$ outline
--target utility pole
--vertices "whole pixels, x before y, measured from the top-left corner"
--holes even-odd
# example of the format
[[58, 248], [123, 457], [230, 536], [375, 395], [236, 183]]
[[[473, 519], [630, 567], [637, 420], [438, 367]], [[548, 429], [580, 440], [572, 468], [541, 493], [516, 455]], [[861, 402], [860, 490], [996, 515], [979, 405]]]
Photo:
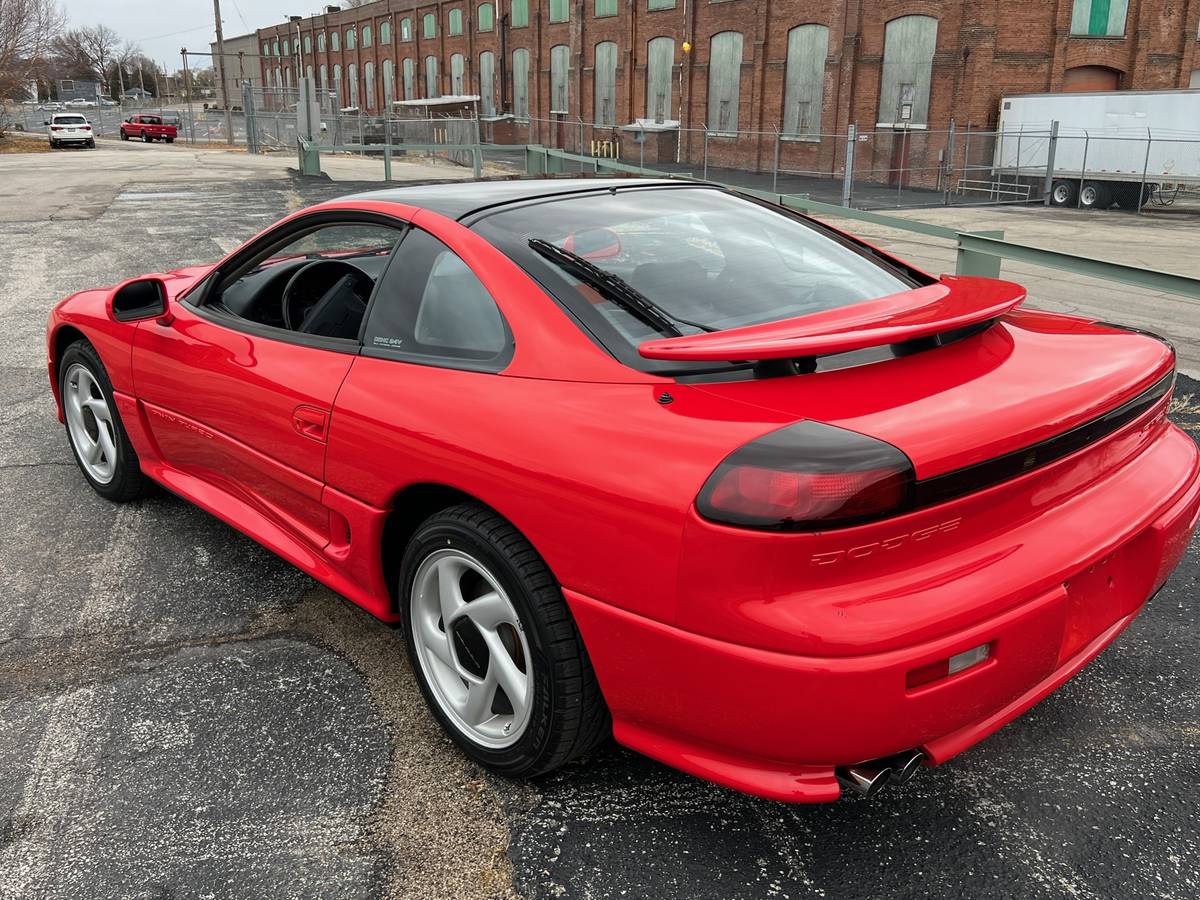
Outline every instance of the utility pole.
[[195, 144], [194, 119], [192, 101], [192, 86], [187, 58], [188, 54], [186, 48], [181, 49], [184, 72], [184, 87], [187, 99], [189, 127], [190, 143]]
[[217, 72], [220, 83], [222, 104], [224, 109], [224, 118], [226, 141], [229, 146], [233, 144], [232, 124], [225, 68], [222, 24], [220, 6], [220, 0], [213, 0], [215, 23], [217, 61]]

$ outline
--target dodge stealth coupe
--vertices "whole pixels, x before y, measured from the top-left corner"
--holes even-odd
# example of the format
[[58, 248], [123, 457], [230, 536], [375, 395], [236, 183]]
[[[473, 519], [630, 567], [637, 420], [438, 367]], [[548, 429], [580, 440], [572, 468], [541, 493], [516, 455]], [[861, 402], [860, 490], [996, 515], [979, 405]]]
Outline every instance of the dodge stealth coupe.
[[1002, 280], [932, 275], [811, 218], [708, 184], [650, 180], [569, 179], [395, 188], [319, 204], [283, 219], [219, 261], [71, 295], [50, 314], [48, 375], [81, 473], [103, 498], [127, 502], [158, 484], [217, 516], [404, 633], [412, 669], [434, 716], [471, 758], [505, 776], [535, 776], [575, 759], [607, 738], [698, 776], [763, 797], [809, 802], [874, 791], [955, 756], [1021, 714], [1080, 670], [1122, 631], [1163, 584], [1187, 547], [1200, 507], [1197, 447], [1165, 417], [1174, 382], [1174, 351], [1160, 338], [1110, 324], [1021, 308], [1024, 290]]

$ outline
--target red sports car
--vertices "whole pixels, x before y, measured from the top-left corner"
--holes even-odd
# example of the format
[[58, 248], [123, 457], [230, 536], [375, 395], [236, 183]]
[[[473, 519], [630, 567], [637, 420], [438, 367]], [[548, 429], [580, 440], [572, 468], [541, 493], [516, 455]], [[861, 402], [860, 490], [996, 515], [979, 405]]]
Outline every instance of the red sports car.
[[512, 777], [547, 772], [607, 738], [722, 785], [785, 801], [830, 801], [845, 787], [866, 794], [960, 753], [1047, 696], [1110, 643], [1162, 585], [1186, 548], [1200, 509], [1197, 446], [1166, 420], [1175, 354], [1160, 338], [1113, 325], [1019, 308], [1024, 290], [1006, 281], [931, 275], [810, 218], [708, 184], [588, 178], [395, 188], [310, 207], [275, 224], [215, 265], [186, 268], [68, 297], [49, 317], [49, 373], [72, 449], [86, 480], [106, 499], [132, 500], [155, 482], [210, 511], [385, 621], [402, 623], [413, 670], [435, 716], [469, 756]]

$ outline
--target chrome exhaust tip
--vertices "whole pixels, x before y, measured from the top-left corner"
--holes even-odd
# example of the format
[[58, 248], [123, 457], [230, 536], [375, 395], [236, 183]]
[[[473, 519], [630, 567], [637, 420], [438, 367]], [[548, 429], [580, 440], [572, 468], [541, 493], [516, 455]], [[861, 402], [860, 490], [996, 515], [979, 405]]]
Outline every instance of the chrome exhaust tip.
[[834, 771], [838, 781], [843, 787], [867, 798], [872, 797], [887, 784], [892, 774], [892, 770], [886, 766], [880, 766], [870, 763], [864, 763], [859, 765], [839, 767]]
[[900, 753], [888, 758], [884, 763], [891, 771], [890, 779], [891, 783], [898, 786], [906, 783], [914, 777], [920, 770], [925, 759], [925, 755], [921, 750], [915, 749]]

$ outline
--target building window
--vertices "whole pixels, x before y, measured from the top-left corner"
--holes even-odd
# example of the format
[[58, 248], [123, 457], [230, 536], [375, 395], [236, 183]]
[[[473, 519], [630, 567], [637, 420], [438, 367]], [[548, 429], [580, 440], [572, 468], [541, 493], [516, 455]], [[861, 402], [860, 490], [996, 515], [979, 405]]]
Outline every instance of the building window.
[[652, 11], [655, 10], [674, 9], [676, 6], [676, 0], [648, 0], [648, 9]]
[[412, 39], [412, 23], [410, 18], [406, 17], [401, 19], [399, 32], [400, 36], [399, 39], [404, 42], [411, 41]]
[[311, 36], [306, 34], [303, 38], [303, 52], [306, 54], [310, 54], [312, 50]]
[[402, 76], [403, 100], [410, 101], [415, 99], [414, 70], [414, 60], [411, 58], [404, 58], [402, 65]]
[[529, 51], [524, 48], [518, 48], [512, 53], [513, 67], [512, 75], [513, 85], [513, 114], [518, 120], [527, 121], [529, 114], [528, 100]]
[[326, 48], [326, 36], [324, 32], [322, 32], [317, 35], [317, 48], [318, 52], [324, 52]]
[[482, 112], [484, 116], [495, 116], [496, 112], [494, 82], [495, 56], [492, 51], [483, 51], [479, 57], [479, 77]]
[[599, 42], [595, 47], [594, 70], [594, 120], [597, 124], [611, 126], [616, 125], [616, 112], [615, 108], [616, 92], [617, 46], [613, 41]]
[[824, 73], [828, 46], [828, 27], [817, 24], [809, 24], [790, 29], [788, 36], [783, 123], [783, 136], [799, 139], [819, 139], [822, 114]]
[[349, 105], [356, 108], [359, 107], [359, 89], [356, 65], [352, 63], [347, 66], [346, 74], [349, 85]]
[[262, 47], [262, 55], [265, 57], [270, 55], [270, 46], [268, 42], [263, 42]]
[[893, 125], [927, 125], [933, 54], [936, 46], [937, 19], [926, 16], [905, 16], [886, 23], [878, 124]]
[[570, 48], [566, 45], [556, 45], [551, 48], [550, 96], [551, 112], [567, 112], [569, 108], [568, 80], [570, 57]]
[[340, 49], [340, 33], [336, 31], [331, 33], [331, 50], [337, 53]]
[[290, 45], [289, 41], [285, 39], [282, 45], [282, 56], [291, 56]]
[[675, 42], [671, 37], [657, 37], [648, 42], [647, 78], [646, 83], [646, 116], [659, 124], [672, 118], [672, 91], [673, 85], [672, 72], [674, 64]]
[[549, 5], [549, 22], [554, 23], [567, 22], [569, 19], [569, 0], [550, 0]]
[[1091, 36], [1121, 36], [1125, 34], [1128, 0], [1074, 0], [1072, 9], [1071, 34]]
[[280, 55], [280, 46], [277, 38], [273, 43], [273, 55], [277, 57]]
[[345, 31], [345, 46], [347, 50], [353, 50], [356, 46], [356, 36], [355, 29], [352, 27]]
[[388, 21], [383, 21], [380, 26], [380, 44], [390, 44], [392, 39], [391, 32], [391, 23]]
[[441, 96], [439, 80], [438, 65], [438, 60], [436, 56], [432, 55], [427, 55], [425, 61], [426, 98], [437, 98]]
[[343, 104], [342, 89], [341, 90], [342, 74], [340, 64], [335, 64], [333, 71], [333, 90], [336, 96], [336, 101], [340, 107]]
[[710, 132], [728, 135], [737, 133], [739, 117], [740, 81], [743, 50], [743, 36], [740, 32], [727, 31], [714, 35], [710, 43], [710, 52], [708, 86], [708, 117], [707, 126]]
[[437, 32], [437, 27], [436, 16], [431, 13], [423, 15], [423, 37], [427, 39], [435, 37]]
[[364, 64], [364, 75], [365, 89], [366, 107], [369, 111], [375, 109], [375, 77], [374, 64], [369, 61]]
[[306, 75], [311, 83], [313, 76], [313, 65], [306, 65]]
[[451, 64], [451, 94], [455, 96], [463, 96], [465, 93], [464, 78], [465, 74], [465, 59], [462, 53], [456, 53], [451, 56], [450, 62]]
[[595, 0], [595, 18], [617, 16], [617, 0]]
[[362, 29], [362, 47], [367, 48], [372, 46], [373, 38], [372, 29], [370, 25], [365, 25]]
[[328, 70], [326, 64], [321, 64], [319, 68], [319, 90], [325, 93], [328, 89]]
[[528, 0], [512, 0], [511, 5], [511, 10], [510, 23], [513, 28], [528, 26]]
[[[384, 104], [385, 110], [391, 110], [392, 105], [394, 98], [394, 66], [391, 60], [385, 59], [382, 64], [383, 84]], [[383, 30], [381, 27], [381, 40]]]
[[463, 32], [463, 15], [461, 9], [456, 8], [450, 10], [448, 14], [448, 31], [451, 36], [461, 35]]
[[479, 32], [491, 32], [494, 28], [494, 6], [490, 3], [483, 3], [478, 7], [477, 20], [477, 27]]

